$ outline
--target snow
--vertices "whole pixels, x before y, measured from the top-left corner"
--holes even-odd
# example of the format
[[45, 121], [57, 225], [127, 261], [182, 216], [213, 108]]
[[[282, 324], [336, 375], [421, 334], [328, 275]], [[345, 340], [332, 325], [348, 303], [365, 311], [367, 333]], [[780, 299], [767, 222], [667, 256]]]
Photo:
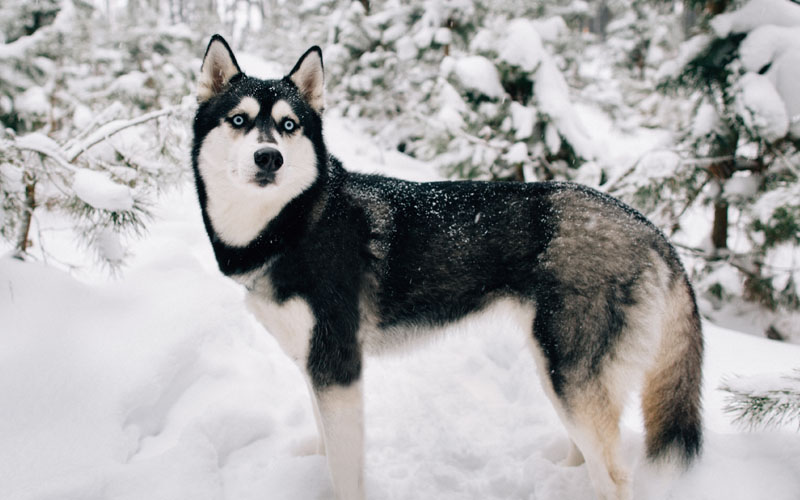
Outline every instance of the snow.
[[98, 251], [103, 259], [113, 265], [121, 265], [126, 255], [125, 248], [121, 241], [120, 235], [110, 228], [103, 228], [98, 234], [95, 243]]
[[[482, 56], [468, 56], [455, 60], [451, 66], [459, 82], [467, 89], [476, 91], [492, 98], [500, 98], [504, 96], [505, 92], [501, 84], [499, 74], [493, 63], [488, 59]], [[442, 66], [447, 68], [446, 62], [448, 61], [443, 61]]]
[[747, 172], [736, 172], [736, 174], [724, 182], [724, 192], [729, 196], [731, 200], [742, 199], [751, 199], [757, 194], [758, 188], [762, 180], [762, 176]]
[[416, 57], [418, 53], [418, 49], [414, 41], [411, 37], [405, 36], [396, 41], [396, 50], [398, 58], [402, 60], [410, 60]]
[[516, 66], [527, 72], [534, 71], [542, 59], [545, 53], [542, 45], [541, 38], [533, 23], [529, 19], [520, 18], [512, 21], [508, 24], [506, 37], [499, 43], [498, 54], [499, 59], [512, 66]]
[[[0, 258], [0, 498], [16, 500], [77, 499], [331, 499], [324, 457], [314, 455], [315, 428], [303, 378], [242, 306], [243, 291], [219, 274], [204, 231], [192, 186], [184, 186], [158, 202], [148, 236], [131, 246], [106, 227], [79, 241], [73, 232], [74, 221], [46, 211], [47, 197], [55, 189], [41, 178], [31, 254], [54, 267]], [[667, 186], [692, 156], [679, 133], [701, 138], [719, 128], [720, 119], [709, 103], [694, 115], [695, 96], [663, 97], [654, 91], [650, 67], [640, 82], [626, 81], [621, 47], [630, 41], [612, 32], [638, 20], [635, 12], [615, 12], [608, 45], [565, 27], [579, 12], [592, 17], [596, 6], [582, 1], [540, 8], [543, 16], [559, 13], [564, 17], [499, 22], [493, 7], [476, 12], [470, 0], [427, 0], [417, 23], [415, 7], [395, 1], [368, 17], [359, 2], [345, 3], [359, 26], [348, 26], [335, 2], [313, 0], [285, 11], [329, 17], [308, 23], [313, 42], [324, 44], [333, 108], [327, 113], [325, 135], [332, 150], [350, 168], [420, 180], [440, 180], [431, 166], [453, 158], [487, 164], [499, 158], [521, 164], [525, 179], [535, 179], [533, 159], [570, 141], [587, 161], [561, 172], [582, 183], [628, 193], [640, 186]], [[498, 316], [431, 343], [414, 354], [369, 360], [366, 366], [367, 415], [367, 488], [370, 500], [407, 499], [593, 499], [585, 466], [567, 469], [556, 464], [566, 455], [567, 437], [538, 382], [521, 333]], [[674, 481], [644, 464], [642, 420], [633, 406], [626, 414], [622, 440], [626, 461], [633, 465], [636, 499], [796, 499], [800, 486], [800, 437], [789, 428], [750, 435], [732, 424], [719, 383], [735, 376], [771, 372], [760, 385], [798, 368], [799, 347], [759, 339], [768, 324], [800, 340], [799, 313], [759, 311], [757, 305], [732, 299], [717, 305], [703, 290], [714, 280], [734, 295], [744, 293], [742, 276], [723, 259], [699, 272], [696, 283], [702, 311], [748, 337], [706, 321], [705, 412], [707, 442], [701, 462]], [[119, 48], [85, 48], [91, 64], [81, 67], [39, 57], [44, 31], [70, 31], [68, 0], [53, 27], [0, 47], [9, 69], [26, 62], [45, 76], [0, 99], [1, 109], [54, 118], [39, 132], [3, 139], [4, 145], [51, 156], [69, 178], [75, 170], [78, 195], [99, 209], [127, 209], [143, 187], [136, 173], [168, 166], [141, 163], [139, 170], [115, 165], [121, 153], [129, 161], [133, 142], [158, 149], [168, 144], [143, 141], [149, 128], [133, 126], [172, 113], [169, 109], [131, 118], [154, 108], [127, 99], [148, 94], [145, 75], [156, 78], [159, 106], [169, 102], [163, 89], [181, 89], [190, 71], [165, 54], [131, 64]], [[719, 29], [747, 32], [733, 78], [746, 74], [735, 95], [743, 118], [760, 137], [800, 136], [800, 38], [795, 5], [774, 0], [753, 2], [717, 22]], [[770, 187], [789, 171], [798, 172], [796, 157], [778, 158], [765, 177], [740, 171], [722, 187], [732, 202], [730, 248], [753, 250], [740, 227], [753, 222], [736, 204], [741, 200], [766, 222], [777, 205], [797, 206], [798, 184]], [[454, 136], [448, 152], [428, 164], [376, 145], [357, 128], [369, 112], [366, 99], [392, 111], [381, 137], [408, 137], [409, 115], [425, 109], [432, 95], [438, 106], [411, 135], [424, 137], [443, 126]], [[712, 39], [702, 34], [681, 46], [675, 59], [676, 25], [656, 26], [646, 61], [662, 75], [673, 74]], [[237, 51], [238, 62], [250, 74], [264, 78], [281, 77], [290, 66], [263, 61], [262, 54], [287, 54], [279, 37], [244, 36], [242, 24], [234, 25], [234, 44], [251, 46], [252, 54]], [[692, 247], [704, 248], [711, 230], [712, 182], [681, 218], [676, 240]], [[797, 246], [786, 242], [765, 251], [764, 274], [778, 291], [799, 278]], [[531, 103], [513, 102], [503, 89], [496, 68], [522, 67], [536, 84]], [[88, 245], [116, 264], [127, 257], [125, 272], [112, 281], [83, 265]], [[189, 26], [163, 26], [145, 45], [170, 30], [184, 39], [192, 72], [199, 66], [203, 48]], [[2, 172], [4, 189], [21, 200], [23, 165], [7, 164]], [[381, 76], [399, 63], [411, 70], [393, 94]], [[354, 105], [344, 119], [345, 86], [372, 95], [353, 97]], [[443, 53], [443, 44], [452, 44], [438, 77], [425, 72]], [[489, 96], [478, 108], [465, 102], [464, 90]], [[159, 129], [178, 126], [190, 134], [190, 121], [159, 120]], [[387, 96], [398, 97], [403, 110], [398, 121]], [[2, 208], [0, 222], [17, 222], [12, 211]], [[80, 168], [91, 159], [108, 175]], [[755, 192], [765, 178], [770, 191]], [[467, 53], [488, 55], [488, 59], [462, 57]], [[350, 51], [367, 53], [356, 63]], [[491, 27], [461, 38], [463, 31]]]
[[240, 68], [246, 69], [246, 73], [251, 76], [263, 79], [278, 79], [283, 77], [286, 72], [286, 68], [274, 61], [265, 61], [263, 57], [258, 55], [243, 51], [237, 51], [235, 55]]
[[57, 156], [60, 154], [61, 148], [58, 143], [48, 136], [38, 132], [34, 132], [18, 137], [16, 140], [16, 146], [21, 149], [26, 150], [41, 152], [48, 155]]
[[555, 41], [563, 35], [569, 34], [569, 30], [565, 21], [561, 16], [555, 16], [545, 19], [536, 19], [531, 21], [532, 25], [541, 38], [541, 40], [550, 42]]
[[569, 88], [563, 76], [550, 57], [546, 55], [542, 60], [536, 73], [534, 84], [534, 92], [536, 96], [540, 111], [550, 116], [558, 131], [572, 146], [581, 157], [588, 160], [594, 159], [598, 152], [598, 147], [582, 124], [571, 103], [569, 95]]
[[772, 372], [768, 373], [756, 374], [749, 376], [737, 376], [726, 380], [726, 385], [735, 391], [740, 392], [752, 393], [755, 396], [765, 396], [771, 391], [776, 391], [793, 392], [800, 395], [800, 374], [796, 369], [794, 374], [780, 374]]
[[778, 55], [793, 48], [800, 43], [800, 28], [796, 27], [788, 28], [771, 25], [764, 25], [753, 29], [742, 42], [739, 49], [740, 60], [744, 69], [753, 72], [758, 72], [773, 61]]
[[147, 81], [149, 77], [146, 73], [139, 71], [132, 71], [118, 77], [110, 86], [109, 91], [114, 92], [118, 92], [133, 97], [142, 97], [154, 93], [153, 89], [147, 87]]
[[557, 128], [550, 124], [545, 126], [544, 141], [547, 148], [552, 154], [557, 154], [561, 147], [562, 142]]
[[691, 133], [693, 138], [701, 138], [710, 135], [719, 129], [720, 125], [720, 118], [714, 106], [705, 99], [700, 105], [695, 116], [695, 120], [692, 124], [692, 129]]
[[762, 25], [791, 26], [800, 26], [800, 5], [788, 0], [750, 0], [743, 7], [732, 12], [715, 16], [710, 23], [718, 37], [725, 37], [732, 33], [746, 33]]
[[440, 45], [447, 45], [452, 43], [453, 37], [452, 31], [449, 28], [441, 27], [434, 32], [433, 39], [434, 42]]
[[518, 142], [513, 144], [505, 154], [504, 157], [506, 161], [510, 164], [514, 164], [523, 163], [527, 161], [529, 157], [528, 152], [527, 144], [523, 142]]
[[531, 107], [525, 106], [516, 101], [512, 101], [510, 105], [510, 112], [512, 120], [512, 124], [515, 131], [515, 139], [520, 140], [526, 139], [532, 136], [536, 118], [536, 110]]
[[[788, 133], [795, 138], [800, 138], [800, 88], [797, 84], [800, 79], [800, 5], [787, 0], [751, 0], [738, 10], [717, 16], [710, 22], [718, 36], [723, 37], [731, 33], [748, 33], [739, 50], [742, 67], [749, 72], [740, 79], [742, 101], [740, 108], [751, 108], [740, 113], [748, 127], [755, 128], [757, 133], [764, 133], [767, 140], [773, 141], [784, 136]], [[782, 101], [783, 111], [779, 110], [776, 95]], [[768, 88], [761, 78], [766, 78], [774, 88]], [[764, 77], [751, 75], [763, 71]]]
[[800, 27], [785, 27], [770, 25], [764, 25], [756, 28], [749, 33], [740, 46], [740, 56], [744, 69], [753, 72], [758, 72], [767, 67], [765, 75], [774, 86], [784, 103], [789, 124], [789, 132], [796, 138], [800, 138], [800, 90], [797, 84], [800, 79]]
[[712, 42], [713, 38], [706, 34], [699, 34], [685, 41], [680, 44], [678, 54], [674, 59], [666, 60], [657, 70], [655, 77], [657, 81], [673, 78], [679, 74], [688, 63], [698, 55]]
[[134, 203], [131, 188], [112, 181], [109, 175], [105, 173], [86, 169], [80, 169], [75, 172], [72, 186], [75, 193], [82, 201], [95, 208], [113, 211], [124, 211], [132, 209]]
[[466, 104], [458, 91], [446, 81], [442, 80], [439, 86], [439, 96], [438, 94], [440, 108], [444, 109], [448, 108], [460, 113], [466, 113], [468, 109]]
[[738, 89], [736, 96], [736, 106], [737, 114], [741, 116], [746, 127], [769, 142], [773, 142], [784, 137], [788, 133], [789, 121], [784, 103], [774, 86], [766, 76], [751, 72], [742, 76], [737, 83]]
[[[0, 258], [0, 317], [4, 318], [0, 351], [0, 497], [16, 500], [77, 499], [85, 500], [160, 499], [330, 499], [332, 494], [324, 457], [312, 454], [316, 432], [303, 378], [273, 340], [245, 310], [243, 289], [218, 273], [191, 185], [165, 196], [154, 208], [156, 219], [146, 237], [131, 248], [132, 255], [124, 275], [113, 282], [91, 274], [76, 276], [39, 264]], [[430, 499], [457, 500], [594, 499], [585, 465], [572, 468], [556, 465], [566, 454], [568, 438], [541, 387], [523, 333], [500, 317], [485, 319], [406, 355], [369, 359], [365, 367], [366, 419], [366, 487], [370, 500]], [[766, 372], [787, 373], [797, 367], [800, 348], [726, 330], [705, 322], [704, 393], [706, 440], [703, 458], [687, 473], [672, 480], [644, 464], [641, 420], [633, 408], [625, 414], [623, 433], [624, 456], [633, 465], [635, 498], [697, 500], [796, 499], [800, 486], [800, 435], [783, 430], [750, 434], [737, 429], [722, 410], [726, 394], [717, 389], [723, 379]], [[419, 179], [433, 179], [430, 166], [375, 147], [351, 122], [336, 115], [326, 118], [326, 136], [332, 151], [351, 167]]]
[[17, 112], [32, 115], [46, 116], [51, 108], [48, 95], [44, 88], [37, 86], [33, 86], [26, 90], [14, 100], [14, 106]]
[[24, 36], [10, 43], [0, 43], [0, 60], [19, 59], [21, 60], [26, 58], [32, 50], [36, 48], [38, 44], [47, 39], [50, 34], [71, 30], [70, 24], [75, 16], [75, 9], [72, 1], [64, 1], [56, 17], [50, 25], [36, 31], [32, 34], [28, 36]]

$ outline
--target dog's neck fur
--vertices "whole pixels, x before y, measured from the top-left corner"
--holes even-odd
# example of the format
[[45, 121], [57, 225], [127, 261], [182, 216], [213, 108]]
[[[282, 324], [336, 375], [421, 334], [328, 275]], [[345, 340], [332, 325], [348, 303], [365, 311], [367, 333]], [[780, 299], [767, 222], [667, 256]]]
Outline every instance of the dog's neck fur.
[[[267, 222], [257, 236], [244, 246], [234, 246], [225, 242], [215, 229], [208, 211], [208, 194], [204, 179], [200, 173], [196, 153], [193, 159], [195, 182], [202, 213], [205, 228], [212, 246], [219, 268], [225, 275], [232, 276], [246, 273], [268, 262], [276, 255], [297, 243], [319, 217], [327, 201], [327, 187], [344, 173], [341, 163], [336, 159], [328, 155], [323, 142], [317, 152], [319, 175], [311, 186], [284, 206], [276, 217]], [[195, 149], [201, 146], [197, 143]]]

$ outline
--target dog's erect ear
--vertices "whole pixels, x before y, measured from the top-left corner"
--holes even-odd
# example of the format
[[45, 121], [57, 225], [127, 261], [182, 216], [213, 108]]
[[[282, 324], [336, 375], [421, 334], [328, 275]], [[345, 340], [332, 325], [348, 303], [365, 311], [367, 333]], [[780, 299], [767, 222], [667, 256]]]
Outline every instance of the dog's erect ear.
[[220, 35], [216, 34], [211, 38], [204, 57], [198, 82], [197, 95], [198, 102], [203, 102], [220, 93], [235, 75], [242, 73], [229, 46], [225, 40]]
[[301, 94], [316, 112], [321, 114], [324, 108], [324, 74], [321, 49], [317, 46], [313, 46], [302, 55], [287, 77], [297, 86]]

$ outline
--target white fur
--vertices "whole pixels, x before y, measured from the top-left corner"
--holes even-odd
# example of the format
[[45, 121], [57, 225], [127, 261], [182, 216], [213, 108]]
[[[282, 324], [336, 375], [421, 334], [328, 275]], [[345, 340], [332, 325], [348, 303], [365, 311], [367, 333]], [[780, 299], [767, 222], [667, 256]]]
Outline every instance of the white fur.
[[233, 111], [228, 114], [228, 116], [233, 116], [240, 113], [244, 113], [248, 115], [251, 120], [256, 118], [256, 117], [260, 111], [260, 105], [258, 101], [254, 98], [249, 96], [245, 96], [239, 104]]
[[313, 388], [313, 384], [307, 372], [303, 370], [308, 389], [314, 415], [316, 427], [318, 432], [317, 436], [316, 451], [315, 449], [317, 455], [326, 455], [323, 420], [321, 414], [317, 398]]
[[[220, 124], [204, 138], [197, 163], [208, 194], [207, 211], [216, 232], [225, 243], [234, 246], [244, 246], [251, 242], [286, 205], [310, 186], [318, 174], [316, 156], [312, 142], [298, 129], [287, 138], [276, 133], [276, 143], [258, 142], [259, 130], [253, 129], [245, 135], [221, 119]], [[255, 152], [265, 146], [276, 147], [283, 157], [284, 164], [276, 173], [275, 181], [262, 188], [254, 182], [257, 169], [253, 156]], [[245, 97], [237, 108], [250, 113], [253, 109], [253, 98]]]
[[293, 81], [307, 101], [316, 111], [321, 113], [325, 106], [324, 91], [324, 74], [322, 62], [319, 52], [311, 51], [305, 57], [295, 72], [290, 75], [291, 80]]
[[298, 123], [298, 119], [288, 102], [284, 100], [278, 100], [273, 106], [271, 113], [272, 118], [276, 123], [280, 123], [283, 118], [288, 117]]
[[312, 331], [315, 324], [315, 318], [311, 309], [306, 301], [298, 297], [294, 297], [281, 304], [264, 298], [259, 294], [249, 293], [246, 299], [247, 307], [276, 340], [285, 353], [289, 357], [305, 372]]
[[197, 96], [198, 102], [204, 102], [220, 92], [227, 84], [232, 77], [239, 73], [239, 70], [231, 57], [231, 55], [222, 42], [216, 41], [211, 43], [203, 62], [198, 80]]
[[335, 495], [338, 500], [365, 500], [364, 481], [364, 432], [363, 409], [363, 394], [360, 380], [346, 387], [334, 386], [315, 391], [320, 417], [322, 423], [326, 453]]
[[458, 331], [468, 330], [492, 329], [497, 323], [506, 322], [509, 318], [513, 318], [515, 324], [520, 325], [521, 330], [528, 334], [533, 323], [535, 309], [533, 304], [510, 298], [504, 298], [496, 300], [480, 310], [440, 327], [421, 327], [405, 326], [380, 329], [376, 326], [376, 321], [374, 313], [370, 313], [365, 300], [362, 304], [362, 325], [359, 336], [364, 351], [369, 354], [382, 354], [410, 349], [425, 341], [446, 335], [454, 334]]

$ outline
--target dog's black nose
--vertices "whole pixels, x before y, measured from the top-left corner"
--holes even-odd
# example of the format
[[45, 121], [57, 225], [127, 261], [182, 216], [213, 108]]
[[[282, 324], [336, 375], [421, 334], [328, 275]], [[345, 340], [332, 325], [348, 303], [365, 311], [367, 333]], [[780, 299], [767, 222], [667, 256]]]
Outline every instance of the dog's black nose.
[[283, 159], [281, 154], [277, 149], [270, 147], [265, 147], [258, 150], [254, 153], [254, 161], [259, 168], [266, 172], [275, 172], [283, 165]]

